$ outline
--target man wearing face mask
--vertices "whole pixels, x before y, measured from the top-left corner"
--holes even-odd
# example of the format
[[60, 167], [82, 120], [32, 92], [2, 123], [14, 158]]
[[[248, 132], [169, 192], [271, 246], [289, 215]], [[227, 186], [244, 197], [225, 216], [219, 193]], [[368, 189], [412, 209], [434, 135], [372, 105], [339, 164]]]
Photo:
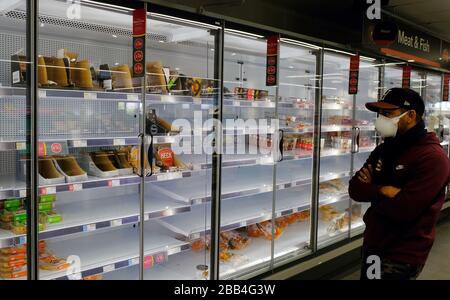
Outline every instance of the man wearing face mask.
[[411, 89], [393, 88], [386, 92], [381, 101], [366, 104], [366, 108], [379, 114], [375, 124], [376, 130], [385, 140], [370, 155], [363, 167], [349, 182], [349, 196], [357, 202], [370, 202], [371, 206], [363, 217], [367, 228], [364, 233], [363, 258], [361, 272], [361, 279], [416, 279], [424, 265], [435, 238], [435, 226], [445, 198], [445, 188], [450, 180], [449, 160], [438, 139], [434, 133], [427, 133], [422, 117], [424, 113], [424, 103], [420, 95]]

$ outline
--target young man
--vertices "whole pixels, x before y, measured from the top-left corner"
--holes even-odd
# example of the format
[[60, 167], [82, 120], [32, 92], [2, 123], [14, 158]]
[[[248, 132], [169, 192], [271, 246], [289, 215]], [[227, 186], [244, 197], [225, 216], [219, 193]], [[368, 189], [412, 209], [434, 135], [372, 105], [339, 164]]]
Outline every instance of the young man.
[[367, 103], [366, 108], [379, 114], [375, 124], [376, 130], [385, 140], [370, 155], [363, 167], [350, 181], [349, 194], [352, 199], [359, 202], [370, 202], [371, 206], [364, 216], [365, 227], [363, 247], [363, 261], [361, 271], [361, 279], [416, 279], [422, 270], [435, 238], [435, 226], [445, 198], [445, 188], [450, 180], [449, 159], [434, 133], [427, 133], [422, 117], [424, 113], [424, 103], [419, 94], [410, 89], [394, 88], [387, 91], [380, 102]]

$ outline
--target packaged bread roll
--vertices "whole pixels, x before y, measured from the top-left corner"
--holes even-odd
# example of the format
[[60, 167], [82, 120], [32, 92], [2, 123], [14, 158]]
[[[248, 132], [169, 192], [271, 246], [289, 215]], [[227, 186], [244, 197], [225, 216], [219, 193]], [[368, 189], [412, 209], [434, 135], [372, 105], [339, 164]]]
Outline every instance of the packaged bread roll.
[[72, 64], [74, 68], [71, 68], [71, 74], [73, 75], [72, 80], [74, 82], [75, 86], [82, 88], [93, 88], [93, 84], [92, 77], [90, 69], [90, 64], [88, 60], [82, 60]]
[[42, 56], [38, 56], [38, 81], [39, 85], [44, 86], [48, 85], [48, 81], [47, 70], [45, 63], [44, 57]]
[[148, 86], [150, 91], [155, 92], [159, 92], [163, 94], [167, 93], [167, 85], [165, 77], [162, 63], [159, 61], [152, 61], [146, 63], [146, 69], [148, 81]]
[[60, 173], [59, 173], [55, 166], [52, 158], [48, 157], [40, 157], [38, 161], [39, 173], [41, 176], [47, 179], [53, 179], [62, 177], [64, 176]]
[[54, 158], [56, 162], [63, 171], [63, 172], [69, 176], [77, 176], [86, 174], [86, 172], [81, 168], [76, 160], [73, 156], [55, 156]]
[[130, 69], [128, 65], [125, 64], [112, 67], [112, 76], [113, 88], [118, 90], [131, 89], [133, 88], [132, 79]]
[[48, 79], [56, 83], [58, 83], [56, 84], [61, 87], [65, 87], [69, 86], [66, 66], [64, 60], [65, 59], [52, 57], [50, 58], [45, 58], [45, 64], [47, 69], [47, 73]]

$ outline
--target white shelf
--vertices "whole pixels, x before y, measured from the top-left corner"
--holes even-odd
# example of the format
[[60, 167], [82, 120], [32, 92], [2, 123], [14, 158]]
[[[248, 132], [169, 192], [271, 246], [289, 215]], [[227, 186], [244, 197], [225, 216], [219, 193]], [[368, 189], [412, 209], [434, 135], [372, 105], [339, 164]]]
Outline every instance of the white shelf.
[[[145, 270], [144, 279], [149, 280], [190, 280], [203, 279], [197, 276], [196, 267], [198, 265], [205, 264], [209, 266], [209, 251], [199, 252], [188, 251], [177, 255], [171, 256], [167, 263], [156, 267], [152, 269]], [[242, 275], [252, 269], [260, 268], [262, 264], [267, 264], [271, 257], [270, 252], [271, 242], [262, 238], [253, 238], [250, 244], [247, 248], [240, 250], [231, 250], [237, 257], [236, 261], [232, 261], [225, 263], [220, 263], [220, 279], [237, 279]], [[309, 244], [309, 222], [300, 222], [287, 227], [279, 238], [275, 240], [275, 250], [274, 259], [280, 258], [285, 255], [307, 253], [308, 249], [304, 248]], [[104, 280], [133, 280], [138, 278], [138, 267], [133, 267], [106, 274]], [[329, 236], [325, 229], [318, 233], [322, 239], [322, 247], [339, 239], [346, 238], [347, 232], [341, 233], [332, 237]], [[351, 227], [355, 230], [360, 230], [362, 222], [359, 222]]]
[[[159, 265], [153, 268], [144, 270], [144, 280], [201, 280], [205, 278], [201, 277], [197, 277], [196, 265], [209, 265], [209, 252], [196, 252], [188, 251], [177, 255], [171, 256], [165, 264]], [[105, 280], [138, 280], [139, 272], [138, 266], [133, 266], [133, 267], [120, 270], [106, 274], [103, 278]]]
[[[199, 252], [188, 251], [170, 257], [167, 263], [156, 267], [152, 269], [145, 270], [144, 279], [149, 280], [191, 280], [204, 279], [197, 275], [196, 268], [197, 265], [209, 265], [209, 251]], [[268, 263], [271, 257], [271, 241], [260, 238], [252, 238], [250, 245], [244, 249], [240, 250], [230, 250], [230, 252], [236, 255], [237, 260], [224, 263], [220, 262], [220, 279], [234, 279], [243, 273], [253, 268], [260, 268], [261, 264]], [[280, 237], [275, 240], [275, 258], [291, 253], [307, 251], [305, 247], [309, 241], [309, 222], [301, 222], [288, 226]], [[104, 276], [104, 280], [134, 280], [138, 278], [138, 267], [133, 267], [109, 273]]]
[[[272, 205], [273, 193], [264, 193], [262, 194], [232, 199], [222, 202], [221, 211], [221, 230], [231, 230], [272, 219]], [[203, 234], [209, 233], [210, 227], [210, 203], [205, 204], [192, 207], [191, 212], [157, 220], [159, 223], [176, 233], [188, 239], [194, 239]], [[278, 217], [309, 209], [310, 205], [310, 185], [299, 188], [282, 190], [277, 193], [275, 217]], [[348, 200], [346, 193], [334, 196], [326, 195], [321, 196], [320, 204], [328, 204]]]
[[[139, 228], [126, 227], [117, 230], [102, 232], [98, 232], [74, 238], [68, 239], [52, 240], [47, 242], [47, 246], [52, 252], [61, 257], [65, 258], [74, 255], [79, 257], [81, 264], [81, 270], [82, 277], [110, 272], [121, 267], [128, 267], [139, 263]], [[152, 227], [152, 224], [146, 224], [145, 229], [144, 247], [146, 255], [161, 253], [165, 253], [171, 255], [189, 249], [187, 243], [177, 240], [161, 232], [158, 227]], [[66, 270], [62, 271], [40, 271], [40, 279], [67, 279], [68, 275]]]
[[[139, 194], [128, 195], [67, 202], [56, 202], [56, 211], [61, 213], [64, 220], [60, 223], [50, 225], [43, 231], [39, 234], [41, 239], [47, 239], [81, 233], [87, 233], [93, 231], [135, 223], [139, 221]], [[153, 189], [150, 187], [146, 187], [147, 197], [145, 198], [144, 215], [145, 220], [148, 220], [190, 211], [190, 206], [173, 200]], [[16, 244], [22, 244], [26, 243], [26, 239], [25, 235], [14, 235], [10, 231], [0, 230], [0, 247], [6, 247]]]
[[[222, 198], [224, 199], [264, 193], [272, 190], [273, 183], [272, 172], [273, 164], [271, 165], [258, 165], [246, 167], [230, 168], [223, 169], [222, 174]], [[211, 189], [211, 169], [197, 176], [169, 181], [153, 183], [157, 186], [166, 191], [167, 194], [177, 200], [195, 204], [206, 202], [210, 201]], [[296, 186], [307, 184], [311, 181], [311, 175], [312, 159], [300, 159], [298, 160], [289, 160], [283, 161], [277, 164], [277, 189], [280, 190]], [[350, 155], [345, 156], [337, 156], [323, 157], [321, 165], [321, 174], [322, 180], [328, 180], [348, 176], [350, 165]]]

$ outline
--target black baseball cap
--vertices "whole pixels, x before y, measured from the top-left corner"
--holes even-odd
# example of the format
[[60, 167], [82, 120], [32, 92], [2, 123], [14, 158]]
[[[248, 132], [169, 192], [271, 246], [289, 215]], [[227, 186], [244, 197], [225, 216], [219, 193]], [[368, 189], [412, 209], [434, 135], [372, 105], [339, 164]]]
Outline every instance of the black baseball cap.
[[391, 88], [386, 92], [381, 100], [377, 102], [370, 102], [365, 105], [368, 110], [375, 112], [379, 112], [379, 110], [393, 110], [401, 108], [408, 110], [415, 110], [418, 115], [423, 116], [425, 109], [424, 102], [422, 98], [418, 93], [411, 89], [403, 88]]

